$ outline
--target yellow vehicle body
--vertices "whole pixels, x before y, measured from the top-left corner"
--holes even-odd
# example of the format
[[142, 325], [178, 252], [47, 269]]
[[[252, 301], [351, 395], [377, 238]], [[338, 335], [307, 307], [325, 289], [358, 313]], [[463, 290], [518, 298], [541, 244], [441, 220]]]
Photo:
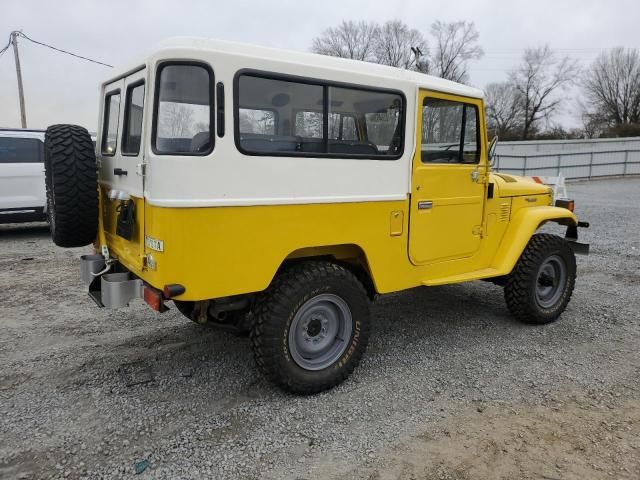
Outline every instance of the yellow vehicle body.
[[[551, 189], [527, 179], [491, 173], [487, 157], [487, 134], [481, 121], [481, 155], [479, 163], [470, 165], [425, 164], [420, 161], [420, 134], [414, 157], [411, 192], [403, 201], [347, 202], [312, 204], [208, 207], [196, 208], [153, 206], [135, 197], [136, 210], [145, 212], [137, 217], [134, 237], [129, 241], [116, 235], [117, 203], [107, 199], [105, 188], [101, 189], [101, 221], [97, 246], [106, 245], [119, 262], [148, 284], [160, 290], [166, 285], [177, 284], [184, 286], [184, 292], [175, 300], [196, 301], [264, 291], [269, 285], [279, 269], [287, 260], [316, 257], [329, 257], [357, 266], [369, 275], [376, 292], [382, 294], [424, 285], [438, 285], [504, 276], [511, 271], [535, 231], [546, 222], [553, 221], [565, 225], [577, 225], [576, 215], [564, 208], [554, 207]], [[482, 100], [421, 90], [419, 98], [432, 97], [473, 103], [482, 111]], [[417, 205], [428, 196], [434, 207], [423, 212]], [[422, 129], [422, 115], [417, 113], [417, 131]], [[162, 241], [162, 248], [154, 247], [154, 240]]]
[[[376, 295], [408, 289], [486, 279], [504, 288], [505, 304], [516, 320], [543, 325], [557, 319], [567, 307], [576, 281], [575, 253], [587, 253], [589, 245], [577, 243], [577, 227], [589, 226], [574, 216], [572, 199], [554, 199], [552, 189], [529, 179], [490, 171], [495, 142], [488, 143], [482, 90], [412, 71], [344, 59], [203, 39], [171, 40], [144, 62], [104, 82], [94, 157], [91, 138], [84, 127], [60, 124], [47, 129], [47, 192], [54, 243], [64, 247], [79, 247], [94, 242], [95, 252], [80, 257], [80, 273], [92, 299], [102, 308], [122, 308], [140, 297], [157, 313], [168, 310], [167, 301], [191, 322], [250, 335], [256, 363], [266, 378], [291, 393], [312, 394], [334, 387], [349, 376], [366, 350], [370, 330], [371, 302]], [[565, 238], [537, 231], [547, 221], [566, 226]]]
[[[402, 202], [380, 202], [248, 207], [190, 208], [145, 207], [145, 229], [146, 236], [163, 240], [164, 252], [159, 252], [146, 247], [145, 252], [126, 249], [126, 242], [112, 232], [102, 231], [103, 240], [124, 265], [146, 282], [160, 290], [165, 285], [178, 283], [185, 286], [185, 292], [177, 300], [203, 300], [261, 291], [267, 288], [278, 269], [287, 259], [320, 256], [328, 256], [357, 263], [369, 272], [377, 293], [387, 293], [424, 285], [437, 285], [475, 280], [509, 274], [534, 232], [545, 222], [552, 221], [568, 225], [577, 223], [575, 215], [566, 209], [550, 206], [551, 196], [546, 187], [533, 206], [518, 199], [497, 197], [487, 202], [485, 217], [480, 248], [472, 255], [424, 265], [413, 265], [408, 254], [410, 200]], [[456, 229], [456, 217], [438, 227]], [[155, 268], [149, 268], [145, 259], [146, 254], [152, 257]], [[144, 245], [138, 228], [139, 243]], [[494, 182], [500, 185], [500, 180], [492, 176]], [[110, 223], [115, 225], [115, 212]]]

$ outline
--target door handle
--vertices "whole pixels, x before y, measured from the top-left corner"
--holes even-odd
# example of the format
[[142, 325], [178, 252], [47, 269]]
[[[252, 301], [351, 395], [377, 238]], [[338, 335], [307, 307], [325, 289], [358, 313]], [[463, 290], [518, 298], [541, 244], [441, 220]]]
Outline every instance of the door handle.
[[419, 210], [423, 210], [432, 209], [433, 205], [433, 202], [431, 201], [419, 201], [418, 204], [418, 208]]
[[127, 176], [128, 173], [127, 170], [124, 170], [120, 168], [114, 168], [113, 173], [118, 176]]

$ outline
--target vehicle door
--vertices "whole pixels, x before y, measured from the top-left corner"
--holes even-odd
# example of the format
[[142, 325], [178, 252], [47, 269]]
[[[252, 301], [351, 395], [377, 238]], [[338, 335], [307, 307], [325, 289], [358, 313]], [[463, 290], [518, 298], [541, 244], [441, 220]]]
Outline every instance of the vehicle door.
[[409, 245], [409, 256], [413, 264], [420, 265], [471, 257], [479, 248], [481, 240], [485, 192], [485, 178], [486, 159], [484, 135], [480, 119], [481, 100], [427, 91], [420, 91], [417, 124], [417, 147], [413, 163]]
[[[118, 256], [125, 258], [133, 264], [141, 265], [144, 252], [144, 141], [145, 136], [143, 118], [145, 101], [147, 97], [146, 69], [142, 69], [124, 78], [107, 85], [104, 89], [102, 128], [97, 139], [97, 151], [100, 168], [99, 178], [102, 190], [104, 229], [111, 248], [115, 250]], [[119, 225], [126, 217], [132, 218], [132, 225], [128, 227]], [[133, 211], [130, 215], [126, 208], [130, 208], [133, 204]]]
[[42, 139], [22, 136], [0, 136], [0, 210], [11, 210], [15, 212], [24, 210], [25, 213], [43, 208], [46, 202], [44, 175], [44, 145]]

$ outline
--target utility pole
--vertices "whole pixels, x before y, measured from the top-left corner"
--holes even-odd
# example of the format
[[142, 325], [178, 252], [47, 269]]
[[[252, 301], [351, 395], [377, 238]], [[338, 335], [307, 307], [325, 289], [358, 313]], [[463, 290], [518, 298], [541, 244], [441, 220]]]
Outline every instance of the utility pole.
[[20, 62], [19, 58], [17, 37], [19, 32], [13, 31], [11, 34], [11, 42], [13, 46], [14, 52], [15, 63], [18, 85], [19, 101], [20, 105], [21, 119], [21, 124], [22, 128], [27, 128], [25, 105], [22, 79]]

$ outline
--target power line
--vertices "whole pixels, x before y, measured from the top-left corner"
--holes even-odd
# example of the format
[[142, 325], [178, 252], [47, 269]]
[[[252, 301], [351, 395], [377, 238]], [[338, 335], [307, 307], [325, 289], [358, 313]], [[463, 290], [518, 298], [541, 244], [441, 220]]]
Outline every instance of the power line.
[[7, 49], [11, 46], [11, 36], [10, 34], [9, 39], [7, 45], [0, 50], [0, 56], [5, 53]]
[[[32, 42], [32, 43], [40, 45], [62, 53], [94, 63], [102, 65], [108, 67], [113, 68], [113, 66], [99, 61], [70, 52], [39, 41], [33, 39], [21, 32], [15, 32], [20, 36]], [[8, 45], [3, 50], [3, 51], [7, 49]]]

